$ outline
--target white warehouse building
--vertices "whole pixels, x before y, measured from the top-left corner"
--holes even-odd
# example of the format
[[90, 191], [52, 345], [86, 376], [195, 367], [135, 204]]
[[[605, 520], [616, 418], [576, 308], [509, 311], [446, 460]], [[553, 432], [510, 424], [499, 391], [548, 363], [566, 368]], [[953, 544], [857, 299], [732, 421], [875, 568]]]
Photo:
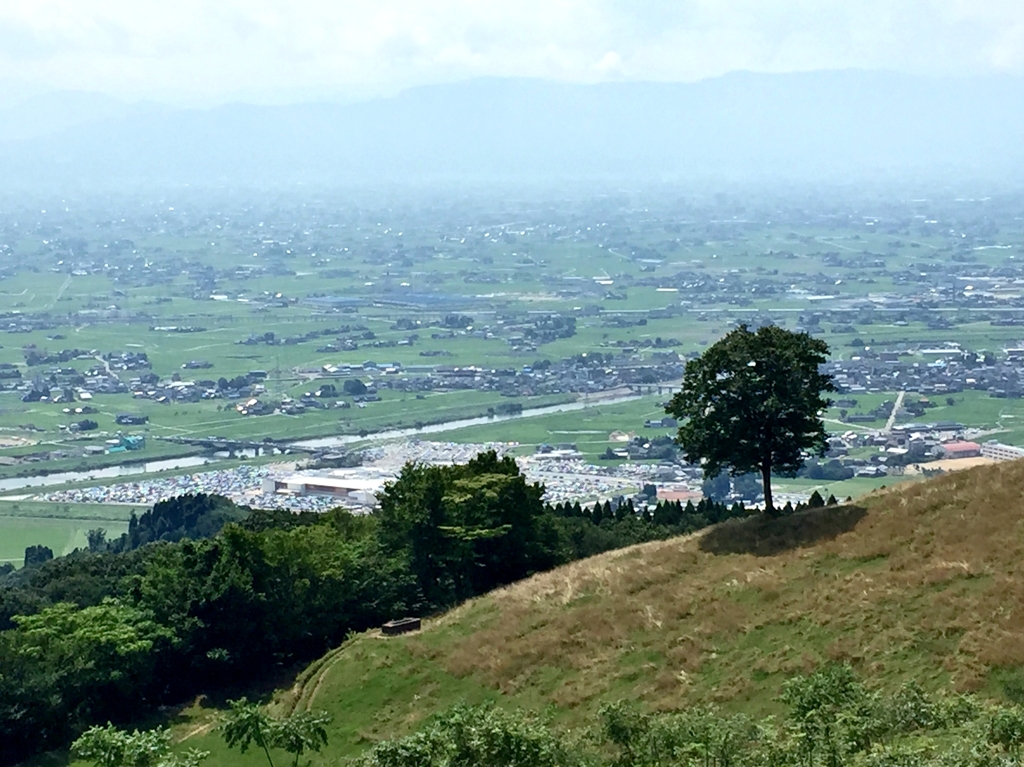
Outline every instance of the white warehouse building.
[[268, 478], [263, 481], [263, 492], [269, 494], [273, 493], [290, 495], [323, 496], [335, 498], [344, 505], [363, 506], [374, 506], [378, 495], [386, 483], [392, 479], [383, 477], [327, 476], [307, 474], [294, 474], [281, 479]]
[[993, 460], [1000, 461], [1015, 460], [1024, 458], [1024, 448], [1004, 444], [992, 441], [981, 444], [981, 452], [982, 456]]

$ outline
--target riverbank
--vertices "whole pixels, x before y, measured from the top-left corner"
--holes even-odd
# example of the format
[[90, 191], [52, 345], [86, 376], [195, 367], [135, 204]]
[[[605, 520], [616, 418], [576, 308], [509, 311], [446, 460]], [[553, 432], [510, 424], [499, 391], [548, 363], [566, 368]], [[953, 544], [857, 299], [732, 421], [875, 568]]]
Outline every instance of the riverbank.
[[279, 455], [234, 459], [192, 455], [183, 458], [139, 463], [135, 461], [78, 472], [58, 472], [0, 480], [0, 498], [44, 488], [49, 491], [109, 485], [146, 478], [166, 478], [192, 473], [197, 469], [210, 470], [293, 461], [297, 454], [334, 448], [351, 448], [394, 440], [411, 439], [487, 424], [496, 424], [567, 412], [579, 411], [600, 406], [636, 400], [644, 397], [619, 390], [615, 390], [573, 401], [526, 408], [517, 415], [481, 415], [398, 429], [388, 429], [360, 435], [347, 434], [274, 444], [277, 449], [291, 451], [291, 456]]

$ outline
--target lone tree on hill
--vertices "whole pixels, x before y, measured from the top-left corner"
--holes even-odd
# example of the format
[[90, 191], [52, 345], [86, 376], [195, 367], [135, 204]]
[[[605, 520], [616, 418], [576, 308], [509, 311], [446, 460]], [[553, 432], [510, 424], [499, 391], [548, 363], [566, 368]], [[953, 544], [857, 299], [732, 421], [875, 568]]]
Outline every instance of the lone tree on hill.
[[795, 333], [770, 325], [752, 332], [743, 324], [686, 364], [682, 387], [665, 409], [681, 422], [676, 440], [690, 463], [702, 463], [705, 477], [715, 477], [726, 469], [734, 476], [756, 471], [762, 476], [766, 512], [774, 517], [777, 513], [772, 501], [771, 473], [794, 476], [809, 454], [823, 455], [827, 447], [825, 427], [819, 414], [831, 404], [822, 393], [834, 391], [831, 376], [818, 372], [830, 352], [827, 344], [804, 333]]

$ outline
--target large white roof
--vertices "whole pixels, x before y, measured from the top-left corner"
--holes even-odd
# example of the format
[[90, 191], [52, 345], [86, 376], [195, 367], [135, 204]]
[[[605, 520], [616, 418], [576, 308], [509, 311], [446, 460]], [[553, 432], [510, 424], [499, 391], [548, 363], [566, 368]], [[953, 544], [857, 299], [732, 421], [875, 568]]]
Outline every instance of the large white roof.
[[282, 481], [290, 486], [307, 485], [354, 491], [365, 491], [374, 492], [382, 489], [387, 480], [379, 478], [337, 477], [314, 475], [305, 475], [297, 474], [288, 476]]

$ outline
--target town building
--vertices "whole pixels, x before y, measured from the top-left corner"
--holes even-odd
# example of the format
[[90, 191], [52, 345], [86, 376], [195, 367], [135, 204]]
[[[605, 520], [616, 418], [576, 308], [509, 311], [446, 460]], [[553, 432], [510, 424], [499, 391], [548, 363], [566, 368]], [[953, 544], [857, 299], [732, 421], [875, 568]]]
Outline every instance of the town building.
[[1016, 460], [1024, 457], [1024, 448], [1003, 444], [992, 440], [981, 445], [981, 456], [998, 461]]
[[282, 478], [268, 478], [263, 481], [262, 491], [267, 494], [328, 497], [337, 499], [347, 506], [374, 506], [377, 496], [392, 477], [362, 477], [336, 473], [330, 475], [296, 474]]
[[982, 455], [982, 446], [975, 442], [965, 441], [958, 441], [943, 444], [944, 457], [950, 459], [977, 457]]

